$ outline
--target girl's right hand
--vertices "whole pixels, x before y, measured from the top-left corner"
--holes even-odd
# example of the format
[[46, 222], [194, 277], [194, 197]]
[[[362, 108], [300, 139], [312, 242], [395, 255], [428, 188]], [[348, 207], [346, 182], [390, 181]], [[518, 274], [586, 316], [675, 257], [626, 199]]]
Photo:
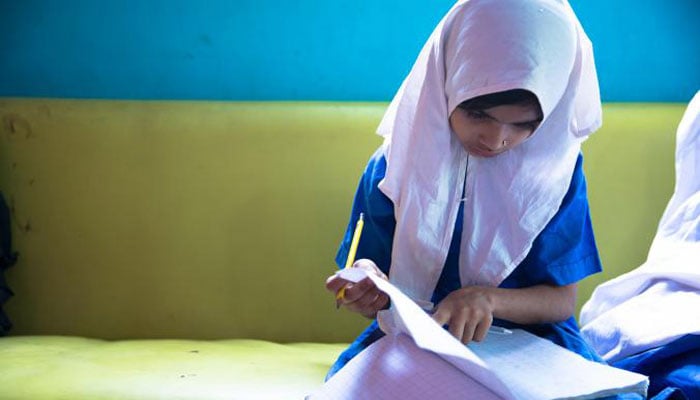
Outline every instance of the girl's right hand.
[[[356, 283], [351, 282], [341, 278], [336, 273], [326, 279], [326, 289], [336, 295], [345, 286], [344, 296], [336, 300], [337, 307], [341, 305], [352, 311], [371, 319], [376, 318], [377, 312], [388, 307], [389, 303], [389, 298], [385, 293], [381, 292], [371, 280], [366, 278]], [[374, 262], [368, 259], [360, 259], [353, 264], [352, 268], [360, 268], [384, 279], [388, 280], [385, 274], [378, 268]]]

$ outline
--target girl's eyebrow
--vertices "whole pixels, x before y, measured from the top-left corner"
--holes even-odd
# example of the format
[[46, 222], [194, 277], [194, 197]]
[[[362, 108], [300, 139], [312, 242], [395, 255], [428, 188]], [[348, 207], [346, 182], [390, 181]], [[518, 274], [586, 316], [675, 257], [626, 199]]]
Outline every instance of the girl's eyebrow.
[[485, 116], [493, 120], [502, 124], [507, 123], [507, 124], [516, 125], [537, 124], [541, 123], [543, 119], [542, 117], [538, 117], [532, 120], [523, 121], [509, 122], [505, 122], [501, 121], [486, 111], [484, 110], [479, 111]]

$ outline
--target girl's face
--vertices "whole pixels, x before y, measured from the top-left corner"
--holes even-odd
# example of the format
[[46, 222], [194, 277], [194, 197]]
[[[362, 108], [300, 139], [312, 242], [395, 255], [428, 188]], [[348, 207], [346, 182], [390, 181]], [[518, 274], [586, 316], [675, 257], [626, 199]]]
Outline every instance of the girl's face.
[[530, 136], [539, 125], [541, 121], [539, 109], [536, 105], [501, 105], [481, 110], [469, 110], [457, 107], [450, 116], [449, 121], [452, 129], [467, 152], [471, 155], [479, 157], [494, 157], [517, 146]]

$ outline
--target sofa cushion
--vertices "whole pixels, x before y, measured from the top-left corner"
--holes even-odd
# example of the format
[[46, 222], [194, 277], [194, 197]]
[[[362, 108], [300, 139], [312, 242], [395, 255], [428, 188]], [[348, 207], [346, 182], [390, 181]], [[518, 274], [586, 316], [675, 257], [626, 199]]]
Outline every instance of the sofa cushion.
[[110, 341], [73, 337], [49, 336], [26, 336], [0, 338], [0, 398], [17, 400], [54, 399], [89, 399], [93, 400], [112, 399], [128, 400], [169, 399], [300, 399], [313, 389], [321, 385], [331, 362], [346, 345], [301, 343], [281, 344], [256, 340], [231, 340], [209, 341], [185, 340], [138, 340]]

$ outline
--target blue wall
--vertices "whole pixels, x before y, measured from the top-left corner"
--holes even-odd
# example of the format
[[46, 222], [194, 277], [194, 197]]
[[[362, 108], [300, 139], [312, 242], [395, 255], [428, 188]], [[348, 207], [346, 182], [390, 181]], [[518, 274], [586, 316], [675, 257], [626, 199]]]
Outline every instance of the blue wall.
[[[306, 0], [272, 2], [256, 0], [211, 0], [207, 2], [189, 0], [63, 0], [0, 0], [0, 96], [21, 96], [153, 99], [290, 100], [390, 100], [431, 30], [453, 2], [449, 0]], [[687, 101], [700, 86], [700, 0], [571, 0], [573, 5], [594, 43], [604, 101]]]

